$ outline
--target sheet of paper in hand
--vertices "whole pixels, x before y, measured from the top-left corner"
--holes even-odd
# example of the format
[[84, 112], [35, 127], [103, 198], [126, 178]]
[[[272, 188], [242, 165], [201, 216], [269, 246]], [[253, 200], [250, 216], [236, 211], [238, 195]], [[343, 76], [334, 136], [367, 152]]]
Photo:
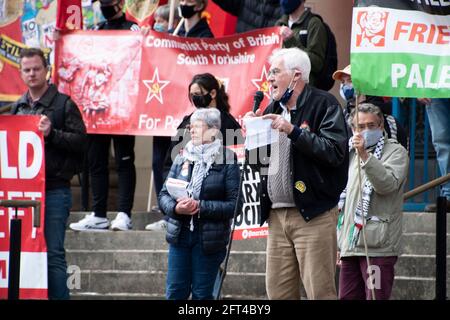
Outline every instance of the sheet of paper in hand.
[[255, 117], [251, 118], [244, 118], [244, 124], [246, 128], [246, 132], [245, 149], [250, 150], [277, 142], [279, 138], [279, 134], [277, 130], [271, 128], [272, 120], [268, 119], [263, 119], [260, 117]]
[[176, 200], [184, 197], [188, 197], [187, 188], [187, 187], [189, 183], [186, 181], [178, 179], [170, 178], [167, 179], [166, 186], [167, 190], [171, 196], [172, 198]]

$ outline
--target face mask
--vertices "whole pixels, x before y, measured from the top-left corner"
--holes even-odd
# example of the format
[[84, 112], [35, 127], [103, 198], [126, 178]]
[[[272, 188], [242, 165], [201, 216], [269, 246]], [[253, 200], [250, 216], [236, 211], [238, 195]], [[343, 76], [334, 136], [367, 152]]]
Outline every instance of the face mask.
[[303, 0], [280, 0], [280, 5], [283, 13], [287, 15], [288, 15], [294, 12], [301, 4]]
[[353, 84], [344, 84], [342, 85], [341, 86], [340, 93], [341, 97], [345, 100], [348, 101], [354, 98], [354, 89], [352, 85]]
[[[295, 76], [295, 72], [294, 75], [294, 76], [291, 81], [288, 87], [281, 98], [280, 98], [279, 102], [283, 104], [284, 106], [289, 101], [293, 94], [294, 89], [290, 87], [293, 83], [293, 80]], [[295, 85], [295, 83], [294, 82], [294, 86], [291, 87], [294, 87]]]
[[153, 27], [153, 30], [159, 32], [165, 32], [167, 31], [163, 24], [157, 24], [155, 23]]
[[182, 17], [188, 19], [195, 15], [196, 12], [194, 8], [196, 6], [194, 5], [180, 5], [179, 8], [180, 12], [179, 12]]
[[207, 108], [210, 104], [212, 100], [212, 98], [210, 94], [208, 93], [204, 95], [196, 95], [192, 96], [192, 101], [194, 105], [198, 108]]
[[115, 15], [120, 11], [116, 9], [117, 6], [113, 5], [115, 6], [101, 6], [100, 8], [102, 13], [105, 18], [106, 19], [108, 20], [115, 16]]
[[361, 133], [364, 139], [365, 143], [365, 149], [369, 148], [377, 144], [380, 139], [383, 135], [383, 131], [380, 129], [374, 129], [372, 130], [366, 130], [362, 132]]

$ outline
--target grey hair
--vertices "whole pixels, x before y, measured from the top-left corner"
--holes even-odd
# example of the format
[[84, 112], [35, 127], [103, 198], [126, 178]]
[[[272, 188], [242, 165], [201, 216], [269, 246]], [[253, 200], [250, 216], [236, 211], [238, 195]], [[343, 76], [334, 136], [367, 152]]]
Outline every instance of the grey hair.
[[201, 121], [205, 122], [208, 128], [215, 128], [219, 130], [220, 130], [221, 126], [221, 114], [219, 110], [215, 108], [200, 108], [202, 109], [197, 109], [192, 115], [190, 119], [191, 124], [196, 121]]
[[272, 64], [276, 60], [282, 57], [284, 64], [285, 68], [289, 70], [296, 70], [300, 71], [302, 76], [301, 78], [305, 83], [309, 83], [309, 77], [311, 69], [311, 63], [309, 57], [306, 52], [298, 48], [284, 48], [275, 50], [269, 58], [269, 63]]
[[[170, 13], [170, 7], [167, 3], [166, 5], [158, 6], [154, 14], [155, 18], [157, 16], [167, 21], [169, 21]], [[175, 10], [174, 9], [175, 19], [179, 20], [180, 18], [178, 11], [179, 10]]]
[[353, 108], [348, 119], [348, 123], [352, 128], [353, 126], [353, 120], [355, 116], [357, 110], [362, 113], [370, 113], [376, 115], [379, 119], [381, 124], [382, 123], [384, 122], [384, 117], [382, 112], [380, 108], [377, 106], [373, 104], [369, 103], [360, 103], [357, 108]]

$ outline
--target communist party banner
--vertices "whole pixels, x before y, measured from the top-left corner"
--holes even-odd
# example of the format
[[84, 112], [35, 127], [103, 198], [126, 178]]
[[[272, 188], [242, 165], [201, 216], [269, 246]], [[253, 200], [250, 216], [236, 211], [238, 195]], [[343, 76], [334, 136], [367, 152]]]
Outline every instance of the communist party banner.
[[[47, 299], [47, 252], [44, 234], [45, 188], [45, 176], [44, 147], [43, 136], [37, 129], [39, 120], [38, 116], [9, 116], [2, 115], [0, 119], [0, 200], [41, 200], [40, 225], [37, 229], [33, 225], [34, 209], [30, 208], [18, 209], [18, 216], [22, 221], [20, 287], [20, 299]], [[15, 208], [0, 208], [0, 299], [7, 299], [9, 266], [10, 219], [15, 215]]]
[[[27, 89], [20, 78], [18, 61], [21, 49], [27, 47], [42, 47], [48, 57], [49, 62], [53, 63], [53, 39], [52, 35], [55, 29], [65, 30], [82, 29], [80, 28], [90, 29], [98, 23], [104, 20], [100, 10], [98, 1], [94, 2], [90, 0], [0, 0], [0, 77], [9, 81], [0, 81], [0, 101], [15, 101]], [[157, 7], [168, 3], [168, 0], [125, 0], [125, 10], [127, 19], [134, 21], [140, 25], [153, 25], [153, 14]], [[236, 18], [226, 13], [210, 1], [207, 8], [203, 13], [207, 19], [216, 37], [234, 33]]]
[[245, 113], [251, 109], [255, 90], [263, 91], [268, 99], [270, 98], [267, 78], [268, 64], [267, 59], [273, 50], [282, 46], [278, 28], [267, 28], [232, 36], [212, 39], [198, 38], [182, 38], [151, 31], [145, 38], [140, 32], [124, 31], [77, 31], [65, 34], [58, 43], [56, 49], [56, 81], [60, 91], [70, 95], [80, 108], [89, 133], [170, 136], [175, 134], [178, 125], [184, 116], [195, 110], [188, 99], [188, 85], [195, 74], [210, 72], [223, 82], [230, 98], [231, 112], [239, 122]]
[[354, 3], [352, 28], [351, 51], [352, 80], [356, 89], [363, 94], [383, 96], [445, 98], [450, 96], [450, 8], [448, 1], [374, 0], [359, 0]]

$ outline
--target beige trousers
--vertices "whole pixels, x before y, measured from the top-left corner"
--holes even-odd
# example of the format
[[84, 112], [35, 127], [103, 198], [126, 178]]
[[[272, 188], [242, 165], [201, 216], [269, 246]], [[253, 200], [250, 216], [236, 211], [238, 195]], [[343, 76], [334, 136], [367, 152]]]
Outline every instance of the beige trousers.
[[324, 299], [337, 299], [335, 280], [337, 243], [336, 230], [338, 211], [336, 207], [319, 215], [307, 223], [296, 208], [271, 209], [269, 220], [269, 234], [267, 244], [266, 271], [266, 288], [269, 299], [300, 299], [300, 287], [302, 282], [309, 300]]

